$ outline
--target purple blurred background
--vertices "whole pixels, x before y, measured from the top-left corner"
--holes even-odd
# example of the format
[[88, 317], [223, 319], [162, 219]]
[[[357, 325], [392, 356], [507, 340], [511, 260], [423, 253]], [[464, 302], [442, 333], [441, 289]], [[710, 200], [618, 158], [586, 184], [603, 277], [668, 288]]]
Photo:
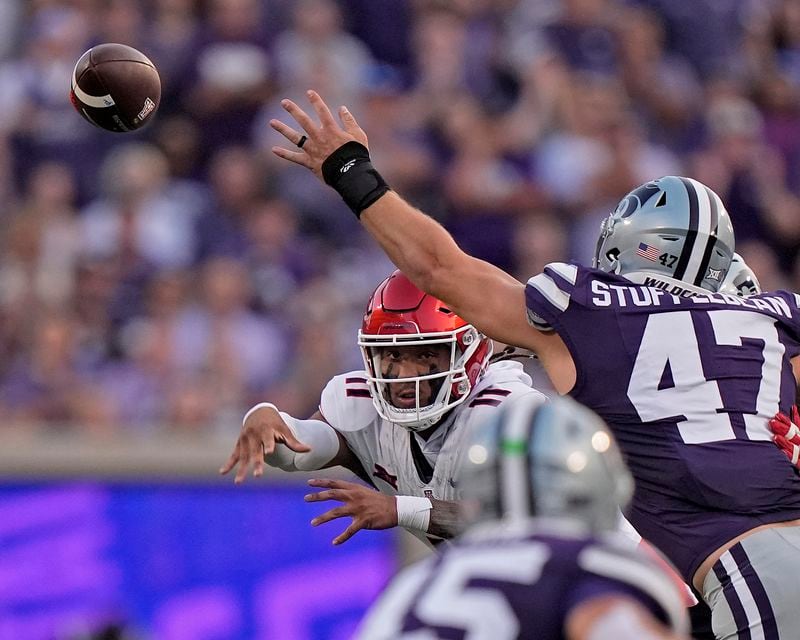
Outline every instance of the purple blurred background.
[[396, 568], [393, 537], [382, 532], [362, 532], [341, 548], [333, 548], [331, 527], [313, 528], [307, 523], [322, 510], [302, 501], [303, 487], [284, 486], [231, 488], [197, 483], [102, 483], [93, 480], [61, 483], [17, 483], [0, 486], [0, 640], [36, 640], [96, 638], [179, 640], [347, 640], [364, 612]]

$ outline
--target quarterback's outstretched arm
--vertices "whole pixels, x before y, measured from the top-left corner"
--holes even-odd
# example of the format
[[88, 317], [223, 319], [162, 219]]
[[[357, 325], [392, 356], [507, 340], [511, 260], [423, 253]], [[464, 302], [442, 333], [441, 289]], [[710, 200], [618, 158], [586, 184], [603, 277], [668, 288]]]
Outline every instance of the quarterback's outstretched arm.
[[[527, 324], [524, 300], [524, 285], [497, 267], [462, 252], [449, 233], [434, 220], [413, 207], [395, 193], [379, 189], [363, 197], [355, 192], [352, 197], [366, 205], [361, 214], [362, 222], [396, 265], [420, 288], [450, 304], [457, 314], [491, 337], [503, 342], [526, 348], [543, 355], [554, 340], [561, 341], [552, 334], [540, 333]], [[340, 125], [317, 93], [310, 90], [307, 94], [318, 118], [319, 124], [291, 100], [283, 100], [281, 104], [302, 128], [305, 134], [278, 120], [271, 120], [270, 125], [293, 144], [303, 143], [297, 151], [274, 146], [273, 151], [277, 156], [308, 168], [321, 179], [330, 182], [331, 165], [324, 166], [329, 158], [349, 144], [357, 155], [367, 144], [367, 136], [345, 106], [339, 109]], [[332, 174], [357, 173], [359, 165], [346, 162]], [[366, 174], [377, 176], [376, 172], [365, 169]]]
[[[261, 403], [248, 411], [232, 454], [219, 471], [224, 475], [238, 465], [235, 482], [242, 483], [251, 468], [255, 477], [263, 475], [265, 463], [288, 471], [310, 471], [342, 465], [358, 476], [361, 464], [341, 434], [328, 424], [318, 410], [309, 420], [300, 420], [282, 412], [269, 403]], [[334, 539], [334, 544], [342, 544], [361, 529], [384, 529], [401, 526], [440, 538], [451, 538], [461, 530], [461, 512], [459, 503], [411, 496], [391, 496], [360, 484], [335, 479], [311, 479], [309, 485], [323, 490], [306, 496], [306, 502], [316, 502], [334, 500], [342, 502], [341, 506], [332, 508], [314, 519], [311, 523], [316, 526], [341, 517], [351, 517], [352, 521], [346, 530]]]

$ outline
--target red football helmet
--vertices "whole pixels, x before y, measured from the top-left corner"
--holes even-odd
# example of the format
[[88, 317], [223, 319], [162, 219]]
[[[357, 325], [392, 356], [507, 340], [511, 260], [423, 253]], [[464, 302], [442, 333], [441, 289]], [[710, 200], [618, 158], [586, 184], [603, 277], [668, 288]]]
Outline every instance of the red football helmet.
[[[464, 401], [479, 378], [485, 370], [492, 352], [492, 341], [450, 310], [446, 304], [419, 289], [401, 271], [395, 271], [377, 287], [368, 304], [358, 339], [361, 348], [373, 401], [379, 415], [385, 419], [415, 431], [426, 429], [436, 423], [448, 411]], [[384, 378], [381, 371], [381, 350], [390, 346], [425, 346], [442, 344], [450, 346], [449, 370], [414, 377]], [[416, 382], [416, 402], [413, 408], [399, 408], [390, 403], [389, 384], [410, 381]], [[420, 406], [420, 381], [430, 380], [434, 390], [438, 381], [438, 391], [431, 404]]]

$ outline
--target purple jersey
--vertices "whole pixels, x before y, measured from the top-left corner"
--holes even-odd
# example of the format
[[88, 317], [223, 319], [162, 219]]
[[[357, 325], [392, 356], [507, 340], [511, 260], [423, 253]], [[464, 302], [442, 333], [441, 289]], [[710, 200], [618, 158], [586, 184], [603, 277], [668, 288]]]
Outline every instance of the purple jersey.
[[485, 524], [472, 530], [443, 552], [411, 567], [398, 576], [369, 613], [358, 637], [362, 640], [375, 640], [419, 637], [461, 640], [465, 637], [490, 640], [512, 639], [561, 640], [568, 615], [576, 607], [598, 597], [620, 595], [636, 601], [667, 626], [680, 633], [686, 630], [686, 611], [677, 587], [662, 569], [617, 533], [601, 539], [589, 537], [559, 522], [537, 523], [529, 522], [515, 530]]
[[772, 443], [767, 421], [779, 410], [788, 411], [795, 399], [796, 385], [789, 360], [800, 352], [800, 296], [781, 291], [742, 298], [733, 295], [689, 292], [678, 287], [668, 290], [653, 279], [638, 285], [621, 276], [571, 264], [553, 263], [527, 283], [526, 293], [529, 321], [539, 329], [553, 328], [565, 342], [575, 362], [578, 380], [570, 395], [602, 416], [613, 430], [638, 485], [627, 517], [641, 535], [663, 551], [689, 582], [702, 560], [728, 540], [761, 524], [800, 519], [800, 479], [785, 456]]

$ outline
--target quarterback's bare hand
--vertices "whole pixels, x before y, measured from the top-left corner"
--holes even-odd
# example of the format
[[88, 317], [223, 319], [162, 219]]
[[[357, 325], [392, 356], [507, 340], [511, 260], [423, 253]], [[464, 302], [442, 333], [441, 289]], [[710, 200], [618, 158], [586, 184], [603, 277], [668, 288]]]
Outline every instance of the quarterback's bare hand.
[[791, 419], [786, 415], [780, 412], [770, 420], [769, 424], [770, 428], [774, 435], [773, 440], [789, 459], [794, 466], [800, 468], [800, 415], [797, 406], [793, 406]]
[[338, 113], [341, 125], [336, 120], [327, 105], [315, 91], [309, 90], [307, 96], [319, 120], [319, 124], [294, 102], [288, 99], [281, 100], [281, 105], [294, 119], [302, 130], [300, 131], [277, 119], [270, 120], [270, 126], [281, 134], [295, 147], [305, 138], [301, 148], [286, 149], [278, 146], [272, 147], [272, 152], [279, 157], [310, 169], [317, 177], [323, 180], [321, 167], [324, 161], [337, 149], [348, 142], [356, 141], [368, 147], [367, 137], [347, 108], [343, 106], [339, 108]]
[[339, 545], [350, 539], [358, 531], [364, 529], [378, 530], [391, 528], [397, 525], [397, 508], [395, 498], [357, 483], [331, 479], [312, 479], [307, 482], [312, 487], [324, 488], [324, 490], [306, 495], [304, 499], [308, 502], [318, 502], [332, 500], [341, 501], [343, 505], [329, 510], [312, 520], [311, 525], [316, 526], [343, 517], [351, 517], [352, 521], [346, 529], [332, 541], [334, 545]]
[[220, 474], [226, 474], [239, 463], [239, 467], [234, 480], [236, 484], [243, 482], [251, 466], [254, 478], [263, 475], [264, 467], [264, 457], [271, 454], [277, 445], [283, 445], [296, 452], [310, 452], [310, 447], [297, 439], [275, 409], [270, 407], [263, 407], [255, 411], [247, 417], [232, 453], [228, 460], [220, 469]]

